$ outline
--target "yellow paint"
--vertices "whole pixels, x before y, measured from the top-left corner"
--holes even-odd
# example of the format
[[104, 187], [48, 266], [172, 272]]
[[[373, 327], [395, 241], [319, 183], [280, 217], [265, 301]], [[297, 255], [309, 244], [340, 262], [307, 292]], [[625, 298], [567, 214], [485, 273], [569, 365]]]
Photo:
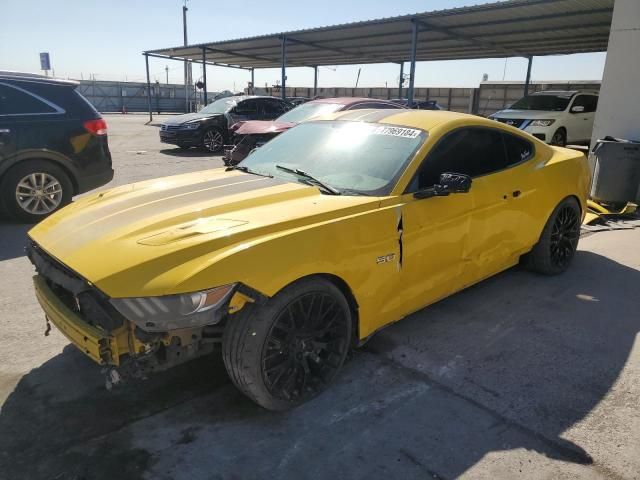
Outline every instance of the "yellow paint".
[[[99, 364], [106, 364], [119, 365], [119, 347], [122, 343], [122, 338], [119, 343], [117, 338], [121, 336], [122, 332], [116, 332], [110, 334], [85, 322], [58, 299], [40, 276], [34, 276], [34, 284], [36, 296], [48, 319], [52, 324], [84, 353]], [[124, 327], [120, 330], [126, 331], [128, 327]], [[106, 348], [108, 355], [103, 354]], [[128, 351], [128, 347], [124, 351]]]
[[[269, 297], [297, 279], [314, 274], [328, 274], [344, 280], [358, 305], [360, 339], [391, 322], [515, 264], [520, 255], [532, 249], [555, 206], [568, 195], [577, 197], [584, 215], [590, 178], [586, 160], [581, 152], [546, 145], [518, 129], [479, 117], [449, 112], [403, 111], [386, 117], [380, 122], [424, 129], [430, 134], [388, 197], [322, 195], [317, 188], [294, 183], [266, 187], [261, 190], [215, 198], [217, 180], [226, 179], [239, 185], [245, 182], [265, 182], [260, 177], [217, 169], [142, 182], [87, 196], [37, 225], [29, 234], [42, 248], [112, 297], [134, 297], [192, 292], [239, 281]], [[507, 170], [474, 179], [469, 193], [422, 199], [403, 193], [422, 160], [445, 133], [462, 126], [487, 126], [527, 138], [535, 147], [535, 157]], [[231, 303], [231, 312], [238, 311], [249, 299], [236, 293]], [[402, 219], [402, 259], [398, 222]], [[377, 263], [380, 256], [394, 260]], [[340, 112], [327, 118], [340, 118]]]
[[626, 203], [624, 207], [617, 211], [610, 210], [606, 207], [591, 199], [587, 199], [587, 204], [588, 210], [583, 220], [583, 224], [589, 224], [598, 219], [604, 216], [615, 216], [630, 215], [636, 212], [638, 205], [631, 202]]

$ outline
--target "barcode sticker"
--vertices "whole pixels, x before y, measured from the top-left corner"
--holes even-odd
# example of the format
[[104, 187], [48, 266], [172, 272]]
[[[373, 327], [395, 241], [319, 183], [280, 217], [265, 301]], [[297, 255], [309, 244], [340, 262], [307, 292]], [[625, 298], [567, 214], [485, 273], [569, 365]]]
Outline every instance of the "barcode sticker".
[[379, 126], [374, 129], [372, 133], [379, 135], [386, 135], [407, 138], [414, 139], [420, 135], [421, 131], [417, 129], [399, 127], [385, 126]]

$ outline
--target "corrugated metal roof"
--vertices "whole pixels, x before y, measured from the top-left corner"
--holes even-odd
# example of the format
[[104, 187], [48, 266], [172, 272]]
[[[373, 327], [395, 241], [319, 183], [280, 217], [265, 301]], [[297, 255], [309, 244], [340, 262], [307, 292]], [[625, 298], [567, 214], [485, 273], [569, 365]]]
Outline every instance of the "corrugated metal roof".
[[281, 44], [283, 36], [287, 39], [286, 54], [286, 66], [338, 65], [410, 61], [412, 22], [418, 22], [420, 29], [418, 38], [417, 61], [552, 55], [605, 51], [608, 43], [614, 0], [512, 0], [502, 2], [399, 16], [253, 37], [152, 50], [145, 52], [175, 58], [202, 61], [203, 47], [206, 51], [207, 61], [247, 68], [266, 68], [279, 67], [281, 63]]

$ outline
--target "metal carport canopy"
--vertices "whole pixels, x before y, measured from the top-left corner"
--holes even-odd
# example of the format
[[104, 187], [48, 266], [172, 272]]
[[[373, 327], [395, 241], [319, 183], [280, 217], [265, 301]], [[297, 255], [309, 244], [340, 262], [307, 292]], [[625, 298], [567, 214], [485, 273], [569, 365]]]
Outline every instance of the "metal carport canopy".
[[[282, 68], [283, 86], [285, 77], [285, 67], [379, 63], [400, 63], [411, 61], [413, 71], [416, 61], [451, 60], [521, 56], [526, 57], [606, 51], [615, 0], [514, 0], [393, 17], [237, 39], [145, 51], [147, 55], [201, 63], [206, 58], [206, 63], [239, 68]], [[409, 79], [409, 100], [413, 93], [414, 74]]]

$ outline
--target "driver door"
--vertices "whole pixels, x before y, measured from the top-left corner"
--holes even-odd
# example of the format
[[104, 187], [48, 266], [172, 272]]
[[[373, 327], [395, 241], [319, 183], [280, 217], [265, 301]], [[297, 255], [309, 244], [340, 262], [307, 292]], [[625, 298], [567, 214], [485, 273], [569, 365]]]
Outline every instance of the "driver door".
[[399, 282], [387, 304], [392, 310], [391, 317], [399, 318], [449, 295], [462, 288], [464, 284], [465, 259], [467, 255], [470, 228], [473, 209], [472, 192], [420, 199], [413, 196], [415, 192], [428, 188], [439, 182], [440, 173], [453, 172], [458, 168], [455, 156], [450, 155], [449, 143], [445, 136], [427, 155], [407, 189], [406, 193], [401, 196], [401, 206], [398, 212], [398, 229], [401, 233], [401, 256]]

